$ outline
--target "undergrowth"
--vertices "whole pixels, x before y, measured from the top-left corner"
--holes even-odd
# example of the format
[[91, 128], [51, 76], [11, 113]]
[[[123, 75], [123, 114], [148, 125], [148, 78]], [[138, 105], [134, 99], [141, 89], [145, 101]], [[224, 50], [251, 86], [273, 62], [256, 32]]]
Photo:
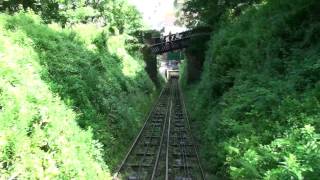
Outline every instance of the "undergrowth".
[[319, 79], [320, 73], [319, 65], [320, 53], [320, 32], [319, 2], [315, 0], [285, 0], [281, 1], [269, 0], [258, 4], [254, 4], [239, 16], [224, 22], [213, 33], [207, 52], [201, 79], [197, 84], [185, 85], [189, 104], [189, 109], [200, 145], [201, 153], [204, 165], [211, 174], [233, 179], [282, 179], [318, 179], [320, 175], [320, 152], [319, 133], [320, 83]]
[[129, 36], [125, 34], [113, 34], [92, 24], [75, 25], [72, 29], [62, 29], [57, 25], [44, 25], [38, 16], [31, 13], [21, 12], [11, 16], [0, 13], [0, 175], [0, 179], [110, 179], [109, 173], [120, 162], [143, 120], [144, 115], [149, 108], [155, 94], [154, 86], [144, 71], [144, 64], [140, 54], [128, 55], [125, 42]]

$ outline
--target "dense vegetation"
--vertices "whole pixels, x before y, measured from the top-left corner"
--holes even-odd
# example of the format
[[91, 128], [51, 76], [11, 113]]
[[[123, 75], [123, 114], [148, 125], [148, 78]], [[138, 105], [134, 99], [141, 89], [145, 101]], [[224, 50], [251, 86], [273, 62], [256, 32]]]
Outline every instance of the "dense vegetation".
[[[320, 93], [320, 68], [319, 64], [320, 54], [320, 2], [316, 0], [265, 0], [260, 2], [254, 1], [211, 1], [190, 0], [185, 7], [186, 13], [195, 17], [197, 21], [214, 26], [214, 31], [207, 50], [201, 80], [197, 83], [185, 86], [194, 127], [198, 130], [196, 135], [199, 139], [202, 158], [204, 166], [209, 173], [222, 177], [234, 179], [271, 179], [319, 179], [320, 175], [320, 128]], [[245, 7], [238, 14], [234, 14], [236, 7]], [[186, 19], [190, 26], [195, 21], [191, 20]], [[215, 7], [222, 7], [218, 12]], [[228, 6], [227, 2], [236, 6]]]
[[93, 22], [102, 26], [111, 28], [115, 28], [122, 32], [130, 32], [135, 31], [142, 28], [141, 23], [141, 18], [139, 13], [135, 8], [128, 4], [127, 0], [100, 0], [96, 1], [90, 0], [49, 0], [10, 0], [8, 1], [0, 1], [0, 11], [4, 11], [10, 14], [14, 13], [20, 10], [31, 10], [36, 13], [39, 14], [46, 23], [52, 22], [56, 22], [60, 24], [64, 27], [79, 23], [86, 23]]
[[[141, 124], [155, 93], [154, 85], [145, 72], [142, 56], [139, 52], [132, 50], [140, 46], [137, 42], [137, 38], [130, 35], [137, 27], [141, 28], [140, 17], [135, 9], [123, 1], [108, 1], [107, 5], [96, 6], [84, 4], [72, 8], [68, 11], [57, 10], [59, 18], [54, 18], [46, 14], [46, 9], [35, 9], [32, 5], [23, 5], [28, 12], [21, 10], [14, 4], [5, 8], [4, 13], [0, 14], [0, 179], [108, 179], [110, 170], [113, 170], [122, 158]], [[81, 8], [91, 8], [98, 13], [97, 17], [91, 19], [81, 15]], [[104, 11], [103, 24], [96, 22]], [[50, 7], [43, 3], [53, 1], [40, 1], [43, 8]], [[102, 11], [103, 7], [110, 10]], [[85, 13], [91, 12], [85, 9]], [[4, 1], [10, 3], [14, 1]]]

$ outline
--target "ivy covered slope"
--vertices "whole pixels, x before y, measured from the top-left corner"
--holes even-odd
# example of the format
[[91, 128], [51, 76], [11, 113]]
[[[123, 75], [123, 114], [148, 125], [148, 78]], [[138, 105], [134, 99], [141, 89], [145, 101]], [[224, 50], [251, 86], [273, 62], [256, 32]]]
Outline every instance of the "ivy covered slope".
[[0, 179], [16, 178], [21, 179], [110, 179], [109, 172], [122, 158], [142, 121], [154, 94], [154, 87], [144, 71], [144, 64], [138, 53], [128, 54], [125, 42], [132, 37], [124, 33], [120, 35], [116, 32], [110, 33], [103, 28], [97, 28], [96, 24], [82, 24], [76, 25], [71, 28], [61, 29], [57, 24], [49, 25], [43, 24], [40, 18], [32, 13], [21, 12], [14, 15], [0, 14]]
[[320, 18], [319, 14], [320, 3], [316, 0], [268, 0], [257, 4], [250, 5], [237, 16], [231, 17], [226, 14], [213, 34], [206, 55], [201, 81], [197, 84], [187, 87], [187, 97], [190, 105], [189, 109], [193, 120], [192, 124], [197, 125], [201, 148], [201, 153], [204, 165], [210, 173], [235, 179], [268, 179], [272, 180], [295, 179], [319, 179], [320, 175], [320, 78]]

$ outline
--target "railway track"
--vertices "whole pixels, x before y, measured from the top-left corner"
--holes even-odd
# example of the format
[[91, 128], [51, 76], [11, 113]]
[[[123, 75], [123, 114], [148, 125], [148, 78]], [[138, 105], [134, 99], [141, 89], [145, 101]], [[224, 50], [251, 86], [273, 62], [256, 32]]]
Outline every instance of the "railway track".
[[156, 103], [149, 114], [145, 123], [128, 152], [116, 174], [114, 175], [114, 179], [141, 180], [164, 180], [201, 180], [205, 179], [200, 163], [196, 148], [194, 144], [190, 131], [190, 127], [188, 123], [188, 118], [184, 102], [181, 93], [180, 87], [177, 79], [172, 78], [163, 89]]

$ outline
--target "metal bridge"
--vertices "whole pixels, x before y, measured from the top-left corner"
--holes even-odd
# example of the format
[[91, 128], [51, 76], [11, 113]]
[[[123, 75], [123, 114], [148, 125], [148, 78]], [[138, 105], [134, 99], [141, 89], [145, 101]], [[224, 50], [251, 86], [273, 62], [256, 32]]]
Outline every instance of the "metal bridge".
[[201, 167], [196, 147], [191, 136], [187, 113], [177, 78], [171, 78], [166, 86], [162, 91], [157, 102], [151, 111], [144, 125], [127, 154], [114, 177], [114, 179], [139, 180], [203, 180], [205, 179], [203, 171]]
[[206, 36], [210, 35], [211, 29], [209, 28], [196, 28], [198, 29], [189, 30], [184, 32], [173, 34], [169, 34], [169, 35], [153, 39], [154, 44], [150, 47], [153, 54], [162, 54], [168, 52], [186, 48], [188, 47], [191, 39], [194, 38], [201, 36]]

